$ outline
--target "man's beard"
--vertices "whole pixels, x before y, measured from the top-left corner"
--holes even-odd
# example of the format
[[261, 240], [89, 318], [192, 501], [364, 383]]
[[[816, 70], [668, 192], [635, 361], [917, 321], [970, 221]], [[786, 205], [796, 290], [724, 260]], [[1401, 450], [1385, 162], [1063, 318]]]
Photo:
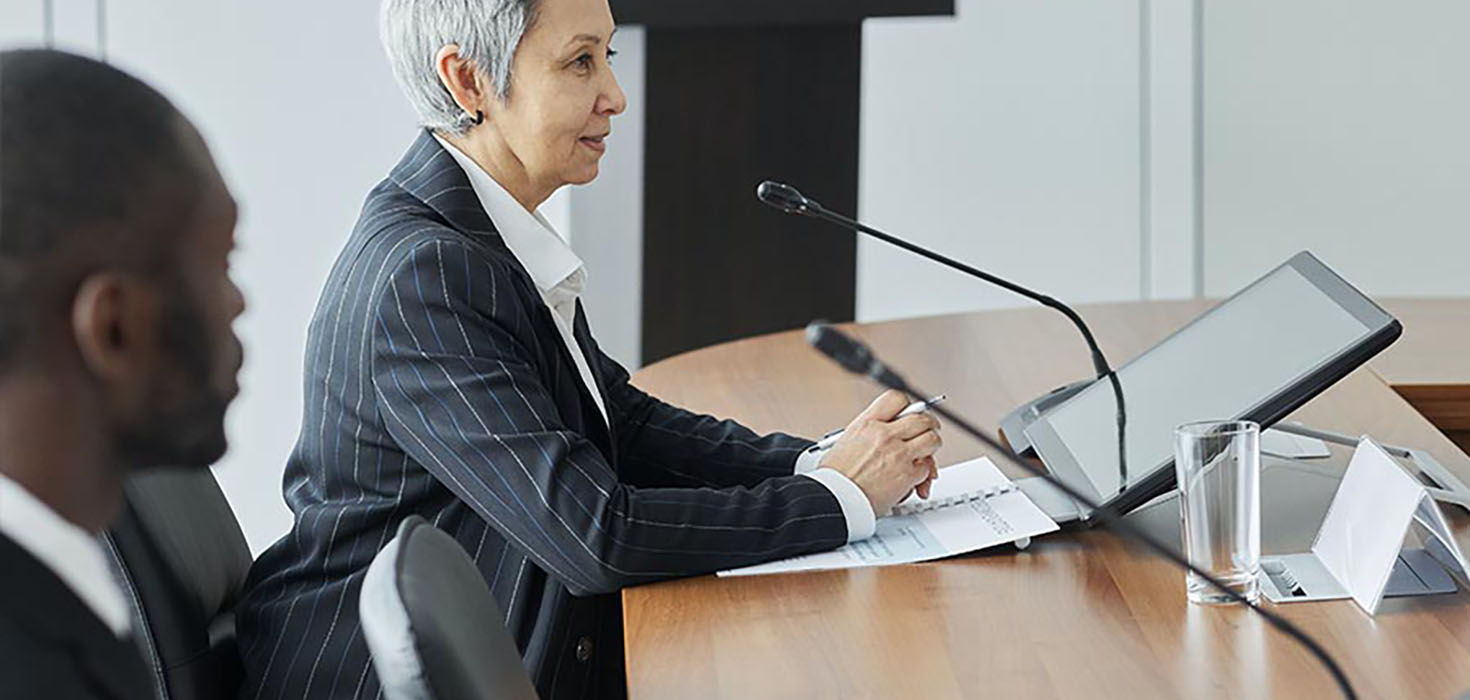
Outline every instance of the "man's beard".
[[223, 456], [227, 447], [223, 421], [231, 398], [214, 385], [212, 373], [215, 352], [211, 345], [205, 323], [182, 283], [175, 283], [168, 295], [160, 330], [160, 344], [165, 354], [163, 365], [150, 383], [148, 400], [138, 415], [117, 435], [120, 456], [134, 468], [168, 467], [207, 468]]

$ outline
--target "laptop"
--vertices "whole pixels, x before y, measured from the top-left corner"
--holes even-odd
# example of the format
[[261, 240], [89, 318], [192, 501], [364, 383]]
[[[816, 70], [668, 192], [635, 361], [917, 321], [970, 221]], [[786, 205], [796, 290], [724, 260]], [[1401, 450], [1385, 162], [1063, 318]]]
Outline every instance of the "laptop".
[[[1127, 407], [1127, 475], [1119, 475], [1114, 395], [1108, 381], [1096, 381], [1064, 402], [1054, 406], [1025, 428], [1025, 437], [1054, 477], [1124, 514], [1174, 487], [1173, 432], [1176, 425], [1198, 420], [1252, 420], [1264, 428], [1280, 420], [1389, 346], [1402, 332], [1401, 323], [1310, 253], [1302, 251], [1118, 369]], [[1088, 522], [1094, 514], [1039, 478], [1017, 480], [1022, 489], [1057, 522]]]

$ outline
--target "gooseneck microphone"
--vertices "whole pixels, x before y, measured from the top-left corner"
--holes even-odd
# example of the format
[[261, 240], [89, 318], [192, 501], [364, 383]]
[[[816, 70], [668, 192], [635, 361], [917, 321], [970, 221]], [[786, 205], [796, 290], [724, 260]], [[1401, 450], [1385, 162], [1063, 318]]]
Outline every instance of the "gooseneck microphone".
[[868, 226], [858, 221], [829, 210], [814, 200], [808, 198], [790, 185], [767, 180], [758, 185], [757, 196], [762, 202], [785, 213], [802, 215], [820, 219], [857, 231], [1017, 294], [1061, 313], [1078, 329], [1088, 347], [1098, 379], [1108, 379], [1112, 385], [1116, 406], [1119, 477], [1119, 493], [1126, 489], [1127, 482], [1126, 439], [1126, 410], [1121, 383], [1100, 349], [1090, 329], [1075, 310], [1054, 298], [1019, 285], [966, 264]]
[[[1282, 632], [1300, 643], [1326, 667], [1346, 698], [1355, 700], [1357, 696], [1347, 677], [1335, 660], [1311, 637], [1282, 617], [1255, 604], [1214, 577], [1191, 564], [1186, 558], [1126, 521], [1112, 507], [1100, 504], [1063, 481], [1018, 456], [1000, 442], [941, 404], [934, 404], [929, 409], [960, 428], [965, 433], [978, 440], [1019, 468], [1044, 480], [1076, 501], [1093, 510], [1107, 527], [1124, 537], [1136, 540], [1175, 565], [1198, 576], [1236, 602], [1244, 604]], [[885, 387], [913, 396], [931, 395], [909, 384], [901, 375], [881, 362], [866, 345], [822, 322], [813, 322], [806, 329], [807, 341], [816, 349], [849, 371], [869, 377]]]

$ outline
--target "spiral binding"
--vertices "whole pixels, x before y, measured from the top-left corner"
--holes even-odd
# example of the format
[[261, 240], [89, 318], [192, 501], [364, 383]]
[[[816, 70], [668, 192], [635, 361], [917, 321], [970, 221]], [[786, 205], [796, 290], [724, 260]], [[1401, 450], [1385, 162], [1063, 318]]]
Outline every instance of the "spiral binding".
[[902, 516], [919, 514], [953, 506], [987, 499], [1020, 490], [1018, 486], [1012, 481], [1002, 485], [994, 486], [968, 493], [910, 503], [899, 504], [892, 509], [892, 515]]

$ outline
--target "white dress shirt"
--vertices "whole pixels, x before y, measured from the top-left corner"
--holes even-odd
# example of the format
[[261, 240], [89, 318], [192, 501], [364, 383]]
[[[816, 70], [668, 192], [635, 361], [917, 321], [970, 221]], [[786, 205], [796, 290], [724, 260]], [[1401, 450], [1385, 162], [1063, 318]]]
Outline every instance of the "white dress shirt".
[[12, 479], [0, 473], [0, 532], [13, 541], [48, 568], [120, 638], [127, 636], [131, 627], [131, 617], [125, 600], [108, 566], [100, 543], [95, 536], [63, 518]]
[[[474, 191], [507, 246], [526, 269], [552, 313], [563, 342], [573, 359], [584, 386], [591, 395], [606, 423], [607, 411], [587, 359], [573, 333], [576, 302], [585, 286], [586, 272], [583, 263], [567, 243], [538, 212], [528, 211], [481, 167], [451, 143], [437, 135], [434, 136], [465, 172]], [[870, 502], [859, 486], [834, 469], [818, 467], [822, 455], [802, 451], [794, 464], [794, 472], [818, 481], [828, 488], [838, 500], [847, 524], [849, 542], [865, 539], [875, 532], [875, 516]]]

